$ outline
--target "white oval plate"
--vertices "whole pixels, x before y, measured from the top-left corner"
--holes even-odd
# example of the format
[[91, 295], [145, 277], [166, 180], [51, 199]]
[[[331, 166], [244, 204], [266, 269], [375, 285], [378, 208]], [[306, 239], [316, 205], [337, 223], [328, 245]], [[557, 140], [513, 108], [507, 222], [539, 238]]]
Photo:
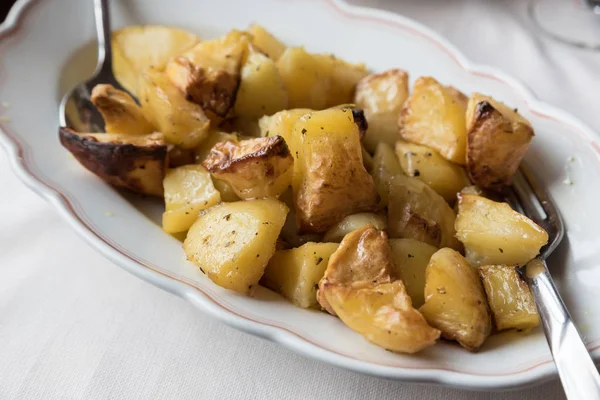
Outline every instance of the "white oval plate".
[[[68, 87], [90, 75], [96, 58], [93, 47], [94, 31], [91, 1], [43, 0], [20, 0], [0, 29], [0, 101], [10, 102], [10, 108], [0, 110], [11, 119], [0, 123], [0, 141], [7, 150], [15, 172], [30, 187], [51, 202], [88, 243], [118, 265], [141, 278], [182, 297], [227, 324], [277, 342], [303, 355], [359, 372], [406, 381], [434, 383], [473, 389], [508, 389], [538, 383], [556, 375], [543, 334], [538, 330], [527, 336], [504, 334], [491, 337], [479, 353], [470, 353], [453, 344], [441, 343], [415, 356], [394, 354], [370, 344], [335, 318], [324, 313], [298, 309], [264, 288], [253, 299], [219, 288], [184, 259], [180, 243], [161, 231], [153, 220], [160, 211], [160, 204], [138, 201], [134, 204], [82, 168], [59, 144], [57, 137], [57, 112], [59, 100]], [[397, 66], [408, 71], [413, 80], [420, 75], [431, 75], [468, 93], [478, 90], [511, 104], [533, 123], [537, 133], [526, 160], [535, 168], [561, 208], [568, 230], [566, 240], [551, 261], [562, 293], [594, 356], [600, 356], [600, 319], [595, 311], [600, 275], [599, 263], [600, 215], [597, 208], [600, 149], [592, 130], [571, 116], [536, 100], [522, 84], [492, 68], [477, 66], [466, 60], [454, 47], [428, 29], [404, 17], [370, 9], [353, 7], [335, 0], [290, 1], [276, 0], [253, 0], [251, 8], [242, 0], [202, 1], [182, 0], [132, 0], [112, 3], [113, 27], [144, 23], [175, 25], [196, 32], [203, 38], [215, 37], [232, 28], [243, 28], [258, 21], [290, 45], [304, 45], [312, 52], [332, 52], [347, 60], [366, 63], [375, 71]], [[563, 183], [568, 177], [574, 185]]]

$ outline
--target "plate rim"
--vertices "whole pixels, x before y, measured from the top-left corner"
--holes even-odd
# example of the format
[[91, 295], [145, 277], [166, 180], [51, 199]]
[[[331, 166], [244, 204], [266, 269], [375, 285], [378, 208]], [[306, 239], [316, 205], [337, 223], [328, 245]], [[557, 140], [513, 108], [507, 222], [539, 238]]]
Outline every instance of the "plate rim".
[[[35, 173], [24, 156], [26, 145], [0, 121], [0, 146], [4, 148], [13, 171], [23, 183], [54, 206], [60, 214], [89, 245], [111, 261], [134, 275], [156, 286], [185, 299], [214, 318], [237, 329], [272, 341], [305, 356], [346, 369], [374, 376], [416, 383], [426, 383], [473, 390], [502, 390], [519, 389], [551, 380], [557, 376], [556, 369], [551, 358], [518, 371], [505, 374], [492, 374], [480, 375], [448, 369], [387, 366], [359, 360], [321, 347], [287, 328], [253, 320], [234, 311], [219, 303], [192, 283], [183, 281], [165, 273], [148, 261], [140, 259], [102, 235], [101, 231], [77, 211], [77, 201], [66, 192], [54, 187]], [[525, 102], [530, 111], [540, 117], [550, 119], [570, 126], [588, 140], [596, 155], [600, 160], [600, 146], [596, 143], [597, 136], [589, 126], [570, 114], [539, 100], [527, 86], [517, 79], [491, 67], [472, 63], [448, 41], [428, 27], [401, 15], [387, 11], [347, 4], [340, 0], [312, 0], [326, 3], [347, 17], [379, 21], [412, 31], [431, 41], [450, 56], [467, 72], [499, 81], [511, 87]], [[23, 15], [40, 0], [18, 0], [11, 9], [4, 23], [0, 24], [0, 42], [19, 31]], [[600, 345], [591, 349], [596, 360], [600, 355]]]

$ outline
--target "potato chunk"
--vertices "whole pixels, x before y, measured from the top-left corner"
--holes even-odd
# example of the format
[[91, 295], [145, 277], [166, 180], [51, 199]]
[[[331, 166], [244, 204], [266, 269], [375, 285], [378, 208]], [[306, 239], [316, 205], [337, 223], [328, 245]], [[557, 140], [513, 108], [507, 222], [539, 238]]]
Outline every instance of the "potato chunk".
[[158, 133], [142, 136], [138, 135], [78, 133], [68, 128], [60, 127], [59, 132], [60, 142], [84, 167], [111, 185], [147, 195], [162, 196], [163, 192], [162, 182], [167, 166], [167, 147], [162, 134]]
[[227, 141], [238, 142], [240, 141], [240, 136], [235, 133], [228, 133], [212, 129], [211, 129], [207, 137], [199, 146], [195, 148], [195, 161], [199, 163], [203, 162], [210, 154], [213, 147], [218, 143]]
[[228, 182], [233, 188], [238, 196], [243, 199], [277, 196], [283, 193], [291, 185], [293, 169], [293, 159], [285, 142], [281, 136], [251, 139], [238, 142], [228, 141], [216, 143], [210, 154], [202, 163], [211, 173], [216, 178]]
[[533, 296], [528, 285], [520, 275], [515, 266], [495, 265], [479, 266], [479, 272], [495, 322], [497, 330], [515, 329], [519, 331], [528, 331], [538, 326], [540, 322], [540, 320], [534, 300]]
[[363, 165], [359, 135], [359, 130], [350, 109], [330, 109], [305, 115], [296, 122], [293, 131], [295, 157], [293, 185], [294, 193], [294, 200], [300, 232], [324, 232], [348, 215], [365, 211], [372, 211], [376, 209], [379, 198], [372, 177], [368, 174]]
[[539, 226], [525, 216], [513, 210], [508, 204], [496, 202], [476, 195], [460, 194], [459, 199], [459, 210], [455, 225], [456, 229], [456, 237], [465, 245], [466, 257], [472, 265], [493, 265], [497, 264], [516, 265], [524, 265], [539, 254], [540, 249], [548, 242], [548, 234]]
[[373, 164], [371, 171], [377, 190], [381, 199], [381, 206], [388, 206], [389, 185], [394, 176], [403, 174], [403, 172], [398, 159], [392, 148], [387, 143], [380, 143], [377, 147], [373, 160]]
[[397, 69], [392, 69], [381, 73], [368, 75], [357, 84], [354, 96], [354, 102], [358, 108], [362, 108], [369, 123], [369, 128], [364, 140], [364, 144], [368, 151], [374, 152], [379, 142], [393, 146], [400, 136], [397, 122], [403, 105], [409, 95], [408, 74], [404, 71]]
[[356, 65], [348, 63], [331, 55], [319, 54], [310, 54], [300, 47], [291, 47], [286, 49], [277, 62], [277, 66], [282, 77], [289, 97], [289, 107], [294, 108], [309, 108], [318, 110], [338, 105], [351, 103], [355, 87], [359, 80], [368, 74], [364, 65]]
[[481, 187], [487, 189], [499, 190], [511, 183], [512, 176], [518, 168], [534, 135], [533, 130], [529, 122], [516, 111], [489, 97], [476, 93], [470, 99], [467, 111], [467, 127], [468, 131], [467, 148], [467, 171], [472, 182]]
[[398, 175], [391, 180], [389, 188], [388, 223], [388, 232], [392, 238], [410, 238], [428, 243], [436, 247], [450, 247], [454, 249], [461, 249], [461, 244], [454, 236], [455, 214], [446, 201], [426, 184], [415, 178]]
[[404, 105], [399, 120], [401, 136], [408, 141], [428, 146], [436, 150], [445, 158], [455, 163], [463, 165], [466, 163], [466, 150], [467, 134], [465, 117], [466, 109], [464, 102], [458, 97], [455, 90], [449, 89], [430, 77], [421, 77], [414, 84], [413, 92]]
[[406, 288], [407, 294], [411, 297], [413, 306], [417, 308], [424, 304], [425, 274], [426, 268], [432, 256], [438, 249], [432, 245], [412, 239], [390, 239], [389, 243], [397, 277], [402, 280]]
[[447, 160], [430, 147], [414, 144], [399, 140], [396, 144], [396, 153], [405, 175], [415, 177], [425, 183], [445, 199], [448, 203], [453, 204], [456, 200], [457, 193], [464, 187], [470, 185], [464, 168]]
[[241, 82], [238, 89], [234, 108], [234, 114], [243, 118], [256, 119], [266, 115], [270, 115], [286, 108], [288, 103], [288, 96], [282, 79], [278, 71], [274, 61], [262, 53], [251, 48], [246, 62], [241, 69]]
[[461, 254], [449, 248], [443, 248], [436, 252], [431, 258], [426, 270], [425, 287], [425, 304], [419, 309], [429, 324], [441, 330], [444, 338], [457, 341], [468, 350], [477, 351], [491, 332], [491, 319], [485, 294], [476, 269], [470, 266]]
[[186, 100], [176, 87], [174, 87], [164, 74], [150, 68], [140, 75], [140, 101], [145, 114], [153, 125], [165, 135], [165, 140], [170, 143], [186, 149], [194, 148], [208, 136], [210, 121], [200, 106]]
[[247, 293], [253, 285], [257, 284], [269, 260], [275, 252], [275, 244], [289, 208], [274, 198], [218, 204], [203, 212], [189, 230], [183, 246], [187, 258], [198, 266], [217, 285], [242, 293]]
[[130, 26], [112, 32], [113, 70], [116, 78], [130, 93], [139, 98], [138, 80], [140, 75], [147, 67], [152, 67], [158, 70], [163, 70], [168, 61], [173, 57], [193, 47], [200, 40], [197, 36], [184, 30], [170, 27], [154, 25]]
[[428, 325], [422, 315], [413, 307], [402, 282], [394, 278], [395, 269], [385, 233], [377, 230], [371, 226], [365, 226], [348, 234], [330, 258], [325, 274], [319, 283], [318, 302], [331, 314], [338, 315], [343, 322], [373, 343], [393, 351], [413, 353], [431, 345], [439, 338], [440, 332]]
[[345, 236], [349, 233], [370, 224], [377, 229], [381, 230], [385, 230], [387, 226], [387, 220], [384, 215], [372, 213], [360, 213], [358, 214], [349, 215], [329, 229], [325, 234], [324, 239], [325, 242], [340, 243]]
[[302, 109], [293, 109], [280, 111], [270, 116], [264, 116], [259, 119], [259, 123], [260, 135], [263, 137], [282, 136], [290, 148], [293, 146], [292, 131], [295, 124], [300, 117], [313, 111], [313, 110], [304, 108]]
[[222, 117], [226, 116], [229, 109], [233, 106], [240, 82], [242, 62], [250, 40], [247, 33], [234, 30], [223, 37], [212, 41], [203, 41], [179, 56], [173, 58], [167, 65], [165, 71], [172, 83], [184, 93], [187, 99], [198, 104], [205, 110], [209, 110]]
[[270, 58], [275, 61], [279, 59], [285, 50], [286, 46], [276, 38], [263, 27], [257, 24], [254, 24], [249, 27], [248, 31], [252, 36], [252, 43], [256, 46]]
[[105, 128], [107, 133], [139, 135], [154, 133], [155, 127], [148, 121], [141, 108], [128, 93], [117, 89], [108, 84], [99, 84], [94, 87], [92, 91], [91, 100], [94, 105], [102, 115], [105, 122]]
[[338, 247], [338, 243], [315, 243], [311, 242], [294, 249], [276, 251], [269, 263], [261, 280], [262, 284], [287, 298], [295, 305], [302, 308], [320, 308], [316, 297], [319, 281], [323, 276], [330, 257]]
[[165, 204], [166, 211], [163, 214], [162, 220], [163, 230], [169, 233], [174, 233], [187, 231], [196, 220], [200, 211], [211, 207], [220, 202], [221, 198], [220, 194], [213, 185], [209, 172], [202, 165], [188, 165], [168, 170], [163, 181]]

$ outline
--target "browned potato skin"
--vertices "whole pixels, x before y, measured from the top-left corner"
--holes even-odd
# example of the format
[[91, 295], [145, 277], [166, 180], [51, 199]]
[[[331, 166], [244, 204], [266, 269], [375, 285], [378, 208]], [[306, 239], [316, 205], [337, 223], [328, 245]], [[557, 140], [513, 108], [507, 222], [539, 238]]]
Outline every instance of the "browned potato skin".
[[127, 134], [150, 134], [156, 130], [145, 116], [141, 108], [127, 92], [115, 88], [109, 84], [99, 84], [92, 89], [91, 101], [102, 115], [105, 122], [106, 133]]
[[416, 178], [397, 175], [390, 181], [389, 188], [388, 223], [388, 232], [392, 238], [410, 238], [427, 243], [439, 248], [448, 247], [458, 250], [462, 250], [462, 245], [454, 236], [455, 232], [454, 227], [456, 215], [444, 199], [426, 184]]
[[215, 144], [209, 155], [201, 164], [208, 169], [215, 178], [226, 181], [232, 186], [239, 197], [244, 199], [262, 197], [277, 196], [287, 189], [291, 183], [291, 177], [293, 160], [285, 140], [280, 136], [259, 138], [236, 142], [228, 140]]
[[98, 176], [105, 181], [114, 186], [128, 189], [134, 192], [156, 196], [162, 196], [163, 192], [162, 182], [166, 171], [167, 161], [167, 149], [162, 134], [157, 133], [146, 136], [139, 136], [140, 140], [146, 140], [143, 144], [134, 144], [116, 139], [112, 141], [103, 141], [96, 136], [107, 135], [106, 139], [115, 138], [106, 134], [84, 134], [78, 133], [68, 128], [60, 127], [59, 132], [60, 142], [84, 167]]
[[299, 233], [316, 232], [324, 232], [348, 215], [368, 211], [378, 210], [379, 197], [373, 179], [364, 168], [359, 139], [360, 124], [356, 124], [356, 113], [346, 108], [333, 108], [305, 115], [296, 122], [292, 134], [296, 159], [295, 163], [293, 185]]
[[468, 118], [467, 125], [468, 129], [467, 138], [467, 171], [471, 182], [483, 188], [498, 191], [511, 183], [512, 176], [516, 171], [527, 150], [528, 146], [534, 135], [532, 127], [524, 120], [517, 120], [492, 104], [491, 99], [475, 94], [470, 100], [467, 114]]
[[322, 307], [332, 315], [336, 315], [334, 311], [329, 305], [323, 287], [327, 285], [344, 285], [357, 289], [374, 286], [383, 283], [389, 283], [393, 281], [395, 268], [392, 259], [391, 251], [387, 241], [387, 233], [378, 230], [369, 224], [346, 235], [337, 249], [330, 258], [325, 274], [319, 283], [319, 290], [317, 294], [317, 298]]

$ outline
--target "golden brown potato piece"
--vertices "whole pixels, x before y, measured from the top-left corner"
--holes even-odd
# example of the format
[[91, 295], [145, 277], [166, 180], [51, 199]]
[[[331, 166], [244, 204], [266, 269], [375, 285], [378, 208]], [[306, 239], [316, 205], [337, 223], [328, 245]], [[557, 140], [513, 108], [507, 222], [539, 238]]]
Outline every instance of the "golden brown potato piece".
[[199, 217], [189, 230], [183, 246], [187, 259], [197, 265], [216, 285], [242, 293], [246, 293], [259, 282], [268, 262], [275, 252], [277, 239], [288, 210], [286, 205], [275, 199], [270, 198], [218, 204], [200, 213]]
[[428, 185], [445, 199], [449, 204], [455, 204], [457, 193], [464, 187], [470, 184], [464, 168], [445, 159], [436, 151], [429, 147], [410, 143], [401, 140], [396, 143], [396, 153], [401, 166], [404, 172], [408, 176], [415, 177]]
[[441, 333], [428, 325], [422, 315], [414, 308], [402, 282], [394, 277], [395, 268], [387, 241], [387, 235], [371, 226], [366, 226], [348, 234], [330, 258], [325, 274], [319, 283], [318, 302], [331, 314], [339, 316], [342, 321], [370, 341], [392, 351], [413, 353], [434, 344]]
[[429, 77], [420, 77], [414, 84], [413, 92], [404, 105], [399, 120], [401, 136], [407, 141], [428, 146], [436, 150], [445, 158], [455, 163], [462, 165], [466, 164], [466, 150], [467, 134], [465, 118], [466, 107], [462, 99], [458, 96], [454, 88], [450, 89], [442, 85], [433, 78]]
[[389, 185], [392, 178], [397, 175], [402, 175], [403, 171], [401, 167], [398, 159], [391, 146], [385, 143], [380, 143], [377, 147], [373, 160], [373, 165], [370, 172], [373, 177], [376, 187], [381, 199], [381, 206], [387, 206], [388, 204]]
[[108, 84], [99, 84], [94, 87], [92, 91], [91, 100], [94, 105], [102, 115], [105, 122], [105, 128], [107, 133], [141, 135], [153, 133], [156, 130], [153, 125], [149, 122], [141, 108], [128, 93], [117, 89]]
[[305, 109], [293, 109], [280, 111], [270, 116], [263, 116], [259, 121], [260, 136], [265, 137], [282, 136], [294, 154], [292, 147], [293, 145], [292, 132], [294, 125], [299, 118], [304, 115], [312, 112], [314, 110], [303, 108]]
[[461, 254], [449, 248], [443, 248], [436, 252], [431, 258], [426, 270], [425, 304], [419, 309], [430, 325], [441, 330], [444, 338], [457, 341], [468, 350], [477, 351], [491, 332], [491, 319], [485, 294], [476, 269], [470, 266]]
[[395, 280], [395, 268], [385, 232], [378, 230], [371, 225], [366, 225], [346, 235], [337, 249], [330, 258], [325, 274], [319, 283], [319, 290], [317, 298], [322, 307], [330, 313], [336, 315], [335, 311], [329, 306], [326, 286], [336, 285], [349, 287], [353, 289], [357, 289], [376, 286], [383, 283], [389, 283]]
[[263, 27], [257, 24], [254, 24], [249, 27], [248, 31], [252, 36], [252, 43], [260, 49], [264, 53], [270, 58], [275, 61], [279, 59], [285, 50], [286, 46], [276, 38]]
[[533, 296], [527, 283], [523, 279], [515, 266], [495, 265], [479, 266], [479, 272], [495, 322], [496, 327], [499, 331], [509, 329], [515, 329], [519, 331], [528, 331], [538, 326], [540, 322], [540, 320], [534, 300]]
[[363, 165], [358, 127], [350, 110], [337, 108], [314, 112], [303, 116], [295, 124], [292, 135], [295, 160], [293, 184], [295, 204], [300, 232], [324, 232], [347, 215], [376, 210], [379, 199], [372, 177], [368, 174]]
[[288, 47], [277, 61], [277, 66], [285, 85], [289, 98], [289, 108], [309, 108], [317, 110], [323, 109], [341, 104], [351, 103], [355, 87], [359, 80], [368, 74], [363, 64], [351, 64], [339, 59], [332, 55], [320, 54], [310, 54], [302, 47]]
[[240, 73], [242, 62], [250, 40], [247, 33], [234, 30], [223, 37], [212, 41], [201, 42], [181, 55], [173, 58], [166, 66], [166, 74], [176, 87], [184, 93], [187, 99], [198, 104], [205, 110], [209, 110], [222, 117], [226, 116], [229, 109], [233, 106], [240, 82]]
[[193, 47], [200, 40], [197, 36], [187, 31], [171, 27], [154, 25], [130, 26], [112, 32], [113, 70], [117, 79], [130, 93], [139, 98], [139, 92], [138, 83], [140, 74], [147, 68], [151, 67], [162, 71], [169, 60], [173, 57]]
[[387, 219], [385, 215], [372, 213], [359, 213], [357, 214], [349, 215], [329, 229], [325, 234], [323, 239], [325, 242], [340, 243], [347, 234], [370, 224], [377, 229], [384, 231], [387, 227]]
[[470, 178], [473, 183], [485, 189], [500, 190], [511, 183], [512, 176], [518, 168], [534, 135], [533, 129], [528, 121], [515, 110], [511, 109], [504, 104], [489, 97], [476, 93], [470, 98], [467, 110], [467, 127], [468, 131], [467, 148], [467, 170]]
[[402, 280], [406, 288], [407, 293], [411, 297], [413, 306], [417, 308], [424, 304], [425, 274], [426, 268], [432, 256], [438, 249], [432, 245], [412, 239], [390, 239], [389, 242], [392, 256], [396, 270], [396, 277]]
[[140, 101], [145, 114], [152, 124], [157, 127], [159, 131], [163, 133], [167, 142], [185, 149], [192, 149], [202, 142], [209, 134], [210, 121], [200, 106], [194, 103], [187, 101], [180, 91], [174, 87], [164, 74], [150, 67], [142, 73], [139, 81]]
[[59, 132], [60, 142], [84, 167], [98, 176], [105, 181], [114, 186], [127, 189], [139, 193], [156, 196], [162, 196], [163, 192], [162, 182], [167, 166], [167, 147], [162, 134], [158, 133], [143, 136], [135, 135], [78, 133], [68, 128], [60, 127]]
[[506, 203], [496, 202], [476, 195], [460, 194], [458, 204], [459, 210], [455, 225], [457, 238], [464, 244], [467, 259], [473, 266], [502, 264], [522, 266], [538, 255], [540, 250], [548, 241], [548, 234], [539, 226], [525, 216], [515, 211]]
[[389, 191], [388, 220], [388, 232], [391, 238], [410, 238], [431, 244], [436, 247], [450, 247], [457, 250], [461, 249], [461, 244], [454, 236], [455, 214], [446, 201], [432, 189], [418, 179], [397, 174], [390, 182]]
[[239, 142], [228, 141], [216, 143], [209, 155], [202, 163], [211, 173], [216, 178], [228, 182], [233, 188], [238, 196], [243, 199], [277, 196], [283, 193], [291, 185], [293, 169], [293, 160], [285, 141], [280, 135], [274, 137], [250, 139]]
[[240, 141], [240, 135], [233, 133], [228, 133], [212, 129], [211, 129], [207, 137], [195, 150], [195, 155], [196, 163], [201, 163], [208, 157], [211, 152], [212, 148], [218, 143], [227, 141], [238, 142]]
[[234, 114], [243, 118], [250, 119], [256, 119], [266, 115], [270, 115], [287, 108], [288, 102], [288, 96], [282, 79], [278, 71], [274, 61], [259, 51], [250, 46], [249, 53], [245, 63], [242, 67], [241, 72], [241, 82], [238, 89], [234, 108]]
[[169, 169], [166, 174], [163, 183], [164, 190], [165, 208], [162, 218], [162, 224], [164, 232], [174, 233], [187, 231], [196, 220], [200, 211], [204, 210], [213, 206], [221, 201], [220, 194], [213, 185], [209, 172], [202, 165], [188, 165], [177, 168]]
[[261, 280], [261, 284], [271, 289], [287, 298], [295, 305], [302, 308], [320, 308], [316, 296], [319, 281], [323, 276], [330, 257], [338, 247], [338, 243], [314, 243], [310, 242], [293, 249], [276, 251], [269, 263]]
[[404, 70], [392, 69], [381, 73], [368, 75], [357, 84], [354, 99], [356, 106], [363, 109], [369, 125], [368, 131], [363, 142], [368, 151], [374, 152], [379, 142], [393, 146], [400, 136], [397, 124], [401, 109], [409, 94], [408, 75]]

